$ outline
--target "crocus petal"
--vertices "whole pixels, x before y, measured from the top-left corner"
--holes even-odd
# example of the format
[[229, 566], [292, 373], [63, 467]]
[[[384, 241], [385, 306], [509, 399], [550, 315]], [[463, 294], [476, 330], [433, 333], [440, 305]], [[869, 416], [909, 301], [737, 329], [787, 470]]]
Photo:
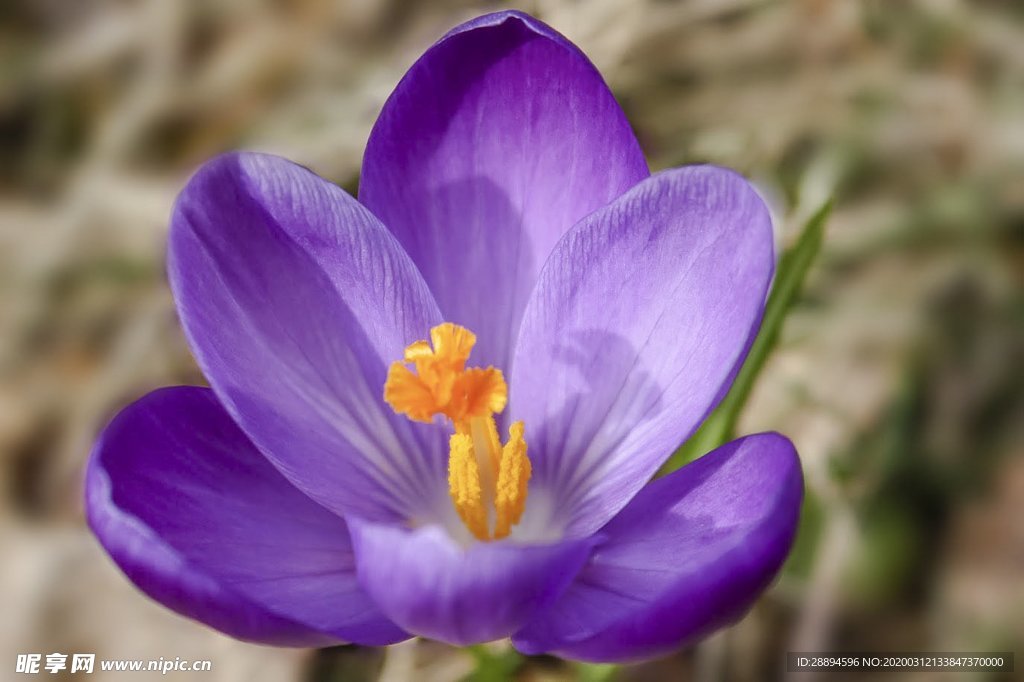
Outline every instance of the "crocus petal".
[[600, 532], [605, 539], [562, 598], [514, 637], [516, 647], [529, 654], [551, 651], [570, 658], [598, 661], [623, 661], [651, 657], [693, 641], [742, 616], [780, 568], [795, 535], [803, 489], [799, 460], [790, 442], [779, 434], [764, 433], [733, 441], [642, 490], [630, 504]]
[[473, 644], [509, 636], [537, 611], [553, 603], [583, 565], [596, 539], [584, 538], [549, 545], [517, 546], [507, 542], [475, 543], [468, 547], [459, 546], [439, 525], [413, 529], [349, 519], [360, 582], [386, 615], [409, 632], [457, 645]]
[[110, 556], [141, 590], [172, 609], [239, 638], [278, 645], [322, 646], [343, 640], [375, 645], [391, 643], [409, 636], [383, 616], [357, 583], [348, 531], [343, 520], [306, 497], [270, 465], [235, 424], [208, 388], [176, 387], [153, 392], [123, 410], [104, 431], [91, 456], [86, 477], [86, 511], [89, 524]]
[[183, 326], [199, 363], [222, 403], [262, 452], [299, 488], [333, 511], [394, 520], [431, 513], [431, 506], [448, 502], [444, 484], [447, 448], [444, 429], [432, 425], [412, 425], [386, 408], [382, 396], [388, 363], [402, 356], [403, 348], [440, 321], [437, 307], [416, 268], [387, 230], [349, 195], [304, 168], [270, 155], [240, 154], [217, 158], [200, 169], [180, 195], [171, 221], [169, 275]]
[[596, 69], [580, 50], [548, 26], [520, 12], [506, 11], [477, 18], [452, 30], [414, 64], [385, 105], [369, 139], [362, 170], [359, 197], [396, 235], [426, 278], [446, 319], [466, 326], [478, 334], [474, 364], [506, 367], [521, 315], [541, 267], [558, 239], [578, 220], [612, 200], [649, 174], [644, 157], [623, 113]]
[[571, 535], [590, 535], [620, 509], [713, 408], [743, 357], [759, 322], [774, 265], [772, 228], [767, 208], [749, 184], [736, 173], [708, 165], [664, 171], [646, 180], [607, 207], [584, 219], [561, 241], [546, 264], [524, 317], [510, 381], [510, 412], [513, 419], [525, 421], [534, 475], [530, 495], [558, 500], [558, 505], [535, 505], [534, 510], [558, 507], [558, 518], [542, 520], [524, 518], [523, 527], [556, 525]]

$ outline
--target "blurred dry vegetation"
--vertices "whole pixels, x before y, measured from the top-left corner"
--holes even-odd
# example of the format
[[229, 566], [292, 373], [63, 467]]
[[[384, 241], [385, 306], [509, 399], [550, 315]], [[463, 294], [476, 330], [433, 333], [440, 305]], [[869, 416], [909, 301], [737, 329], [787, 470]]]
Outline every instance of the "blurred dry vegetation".
[[[776, 429], [793, 436], [804, 459], [809, 494], [797, 549], [777, 584], [742, 623], [697, 648], [651, 664], [614, 671], [573, 668], [552, 659], [509, 659], [501, 643], [475, 653], [489, 658], [491, 680], [506, 674], [523, 680], [616, 679], [781, 679], [785, 650], [1014, 650], [1024, 667], [1024, 4], [1013, 0], [803, 0], [538, 0], [520, 4], [577, 42], [602, 70], [633, 123], [654, 169], [704, 160], [735, 167], [754, 179], [775, 207], [781, 246], [828, 195], [837, 198], [823, 252], [743, 415], [741, 431]], [[235, 642], [154, 606], [117, 573], [85, 530], [80, 507], [81, 469], [97, 430], [117, 408], [158, 385], [202, 382], [180, 333], [163, 272], [164, 239], [171, 203], [191, 170], [215, 153], [234, 147], [278, 152], [353, 190], [367, 133], [386, 95], [418, 54], [449, 27], [496, 5], [467, 2], [204, 0], [16, 0], [0, 4], [0, 569], [0, 670], [10, 674], [16, 652], [96, 652], [100, 658], [212, 658], [211, 680], [457, 680], [473, 671], [471, 654], [420, 641], [381, 652], [344, 647], [322, 652], [275, 650]]]

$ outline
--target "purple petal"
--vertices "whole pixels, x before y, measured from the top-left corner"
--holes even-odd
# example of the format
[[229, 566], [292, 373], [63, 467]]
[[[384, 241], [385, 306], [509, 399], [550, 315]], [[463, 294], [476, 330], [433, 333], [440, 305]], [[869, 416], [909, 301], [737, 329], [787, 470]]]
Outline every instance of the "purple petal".
[[518, 546], [506, 541], [473, 544], [467, 548], [460, 547], [440, 526], [428, 526], [413, 530], [389, 525], [360, 521], [349, 519], [360, 581], [373, 599], [393, 621], [412, 633], [458, 645], [473, 644], [509, 636], [537, 611], [549, 605], [561, 594], [587, 559], [595, 539], [587, 538], [548, 545]]
[[514, 636], [515, 647], [528, 654], [550, 651], [569, 658], [599, 661], [627, 661], [663, 654], [740, 618], [777, 573], [790, 549], [797, 528], [803, 485], [799, 461], [791, 443], [779, 434], [766, 433], [735, 440], [647, 487], [600, 532], [607, 538], [561, 599]]
[[104, 431], [92, 454], [86, 475], [86, 512], [90, 526], [112, 558], [141, 590], [170, 608], [238, 638], [279, 645], [323, 646], [343, 640], [381, 646], [409, 636], [385, 618], [357, 583], [348, 531], [343, 520], [310, 500], [278, 473], [237, 427], [208, 388], [176, 387], [153, 392], [123, 410]]
[[773, 237], [768, 210], [751, 186], [738, 174], [708, 165], [661, 172], [578, 224], [559, 244], [546, 265], [524, 317], [510, 381], [510, 415], [525, 422], [533, 469], [531, 495], [560, 501], [554, 518], [532, 520], [528, 503], [524, 525], [556, 525], [571, 535], [590, 535], [616, 513], [654, 473], [668, 455], [691, 434], [717, 402], [745, 354], [760, 319], [773, 268]]
[[411, 68], [384, 107], [369, 140], [363, 163], [359, 199], [388, 226], [413, 258], [436, 297], [446, 319], [467, 326], [478, 335], [475, 363], [507, 368], [522, 312], [543, 263], [561, 236], [580, 219], [608, 203], [649, 174], [642, 152], [621, 110], [599, 73], [580, 50], [546, 25], [520, 12], [508, 11], [484, 16], [458, 27], [429, 49]]
[[349, 195], [302, 167], [269, 155], [240, 154], [221, 157], [206, 164], [190, 181], [176, 203], [170, 235], [169, 274], [182, 322], [197, 360], [222, 403], [258, 447], [296, 486], [335, 512], [394, 520], [433, 515], [439, 504], [450, 506], [444, 486], [448, 437], [442, 428], [411, 424], [385, 407], [383, 393], [387, 364], [401, 357], [405, 345], [424, 336], [440, 319], [435, 302], [409, 258], [384, 227]]

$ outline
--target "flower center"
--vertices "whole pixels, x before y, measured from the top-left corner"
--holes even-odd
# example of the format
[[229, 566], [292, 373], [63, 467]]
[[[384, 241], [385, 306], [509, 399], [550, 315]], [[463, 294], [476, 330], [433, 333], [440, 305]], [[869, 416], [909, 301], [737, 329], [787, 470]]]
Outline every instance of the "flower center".
[[429, 423], [440, 413], [453, 424], [454, 432], [451, 437], [448, 470], [449, 492], [458, 515], [476, 538], [484, 541], [506, 537], [524, 512], [531, 469], [522, 421], [510, 425], [508, 441], [502, 447], [494, 418], [507, 404], [508, 389], [501, 371], [495, 368], [466, 368], [465, 364], [476, 341], [475, 335], [467, 329], [451, 323], [443, 323], [430, 330], [431, 342], [417, 341], [406, 347], [403, 360], [391, 364], [384, 388], [384, 398], [394, 411], [416, 421]]

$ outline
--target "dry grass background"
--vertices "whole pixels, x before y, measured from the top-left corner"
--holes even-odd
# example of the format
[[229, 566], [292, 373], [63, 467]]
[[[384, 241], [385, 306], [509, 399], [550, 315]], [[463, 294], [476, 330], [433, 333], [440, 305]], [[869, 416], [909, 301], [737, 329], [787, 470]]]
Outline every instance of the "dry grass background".
[[[520, 4], [577, 42], [602, 70], [634, 125], [654, 169], [706, 160], [734, 167], [754, 178], [775, 208], [781, 245], [828, 195], [837, 200], [822, 256], [742, 419], [742, 431], [777, 429], [792, 436], [804, 458], [809, 496], [798, 548], [779, 582], [743, 622], [693, 651], [615, 673], [622, 679], [776, 680], [787, 649], [1008, 650], [1024, 654], [1024, 32], [1024, 6], [1007, 1], [537, 0]], [[469, 655], [430, 643], [403, 644], [384, 653], [343, 648], [324, 652], [277, 650], [238, 643], [178, 617], [140, 597], [103, 555], [84, 527], [79, 499], [82, 467], [96, 432], [116, 409], [155, 386], [202, 381], [183, 341], [163, 274], [164, 239], [171, 202], [192, 169], [219, 150], [242, 148], [279, 152], [352, 190], [367, 134], [384, 99], [410, 63], [448, 27], [498, 5], [469, 2], [191, 0], [17, 0], [0, 5], [0, 586], [0, 678], [12, 674], [16, 652], [96, 652], [100, 658], [212, 658], [211, 680], [455, 680], [471, 672]], [[549, 659], [521, 663], [513, 674], [524, 680], [567, 680], [580, 673]]]

